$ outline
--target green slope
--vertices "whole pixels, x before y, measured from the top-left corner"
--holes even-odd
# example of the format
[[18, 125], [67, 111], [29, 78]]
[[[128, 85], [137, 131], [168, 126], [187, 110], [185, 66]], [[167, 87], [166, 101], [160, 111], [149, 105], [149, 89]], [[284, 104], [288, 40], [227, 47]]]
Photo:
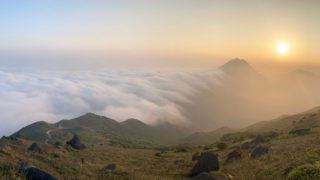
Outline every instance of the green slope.
[[52, 144], [58, 141], [59, 142], [64, 143], [71, 138], [74, 134], [78, 134], [87, 145], [106, 144], [115, 144], [127, 147], [141, 147], [155, 145], [167, 145], [175, 143], [180, 138], [186, 134], [186, 131], [183, 131], [172, 125], [167, 124], [165, 125], [151, 126], [135, 119], [129, 119], [120, 123], [112, 119], [102, 116], [96, 115], [92, 113], [88, 113], [75, 119], [60, 121], [54, 124], [50, 124], [45, 122], [37, 122], [25, 127], [14, 134], [23, 133], [29, 141], [30, 140], [39, 141]]

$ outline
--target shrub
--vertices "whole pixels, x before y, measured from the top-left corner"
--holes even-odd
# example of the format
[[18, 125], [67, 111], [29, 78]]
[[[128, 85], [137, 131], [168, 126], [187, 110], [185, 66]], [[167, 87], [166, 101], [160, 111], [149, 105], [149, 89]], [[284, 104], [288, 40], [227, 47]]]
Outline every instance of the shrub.
[[223, 150], [227, 148], [227, 144], [223, 142], [219, 142], [217, 143], [217, 147], [219, 150]]
[[288, 180], [311, 180], [320, 179], [320, 167], [318, 165], [306, 164], [304, 165], [302, 165], [292, 170], [288, 175]]

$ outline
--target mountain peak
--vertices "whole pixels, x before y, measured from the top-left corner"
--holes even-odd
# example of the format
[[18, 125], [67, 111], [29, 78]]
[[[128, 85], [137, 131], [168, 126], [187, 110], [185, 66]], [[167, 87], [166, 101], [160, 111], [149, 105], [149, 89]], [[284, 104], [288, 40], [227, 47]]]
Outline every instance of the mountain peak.
[[219, 67], [221, 68], [219, 69], [226, 70], [238, 68], [247, 68], [251, 69], [251, 67], [249, 63], [243, 59], [235, 58], [229, 61], [225, 64]]
[[132, 124], [130, 125], [137, 124], [144, 125], [146, 124], [141, 121], [133, 118], [130, 118], [130, 119], [123, 121], [122, 124]]

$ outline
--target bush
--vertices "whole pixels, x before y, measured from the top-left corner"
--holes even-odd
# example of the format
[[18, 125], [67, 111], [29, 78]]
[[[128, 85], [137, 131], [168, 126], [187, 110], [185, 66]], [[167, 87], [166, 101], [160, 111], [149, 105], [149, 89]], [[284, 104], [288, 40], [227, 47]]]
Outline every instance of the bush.
[[217, 144], [217, 148], [221, 151], [227, 148], [227, 144], [223, 142], [218, 142]]
[[288, 175], [288, 180], [313, 180], [320, 179], [320, 167], [318, 165], [306, 164], [304, 165], [302, 165], [292, 170]]

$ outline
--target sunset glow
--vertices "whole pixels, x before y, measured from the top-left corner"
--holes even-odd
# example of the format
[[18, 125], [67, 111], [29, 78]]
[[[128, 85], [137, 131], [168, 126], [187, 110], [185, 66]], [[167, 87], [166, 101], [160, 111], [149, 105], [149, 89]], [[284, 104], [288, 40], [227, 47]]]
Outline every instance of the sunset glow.
[[283, 42], [281, 44], [280, 42], [277, 46], [277, 51], [281, 54], [286, 54], [288, 52], [288, 48], [289, 49], [287, 44]]

